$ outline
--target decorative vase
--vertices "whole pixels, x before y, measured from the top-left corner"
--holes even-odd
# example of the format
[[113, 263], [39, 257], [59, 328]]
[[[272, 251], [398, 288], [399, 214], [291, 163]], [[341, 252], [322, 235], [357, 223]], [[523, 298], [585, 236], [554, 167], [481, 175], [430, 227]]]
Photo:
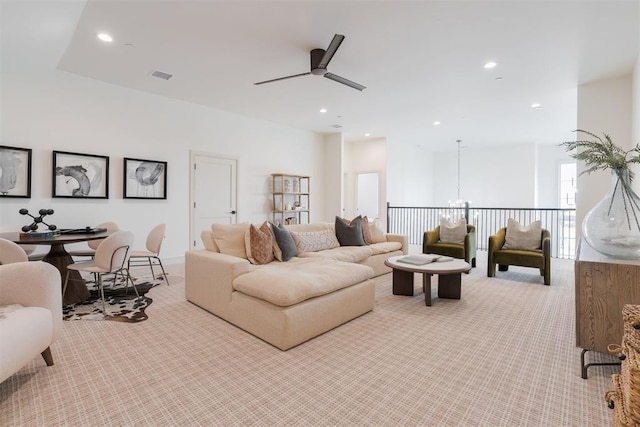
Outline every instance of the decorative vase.
[[612, 169], [612, 186], [609, 192], [585, 217], [582, 225], [583, 235], [588, 244], [597, 251], [613, 258], [640, 260], [640, 199], [630, 187], [629, 169]]

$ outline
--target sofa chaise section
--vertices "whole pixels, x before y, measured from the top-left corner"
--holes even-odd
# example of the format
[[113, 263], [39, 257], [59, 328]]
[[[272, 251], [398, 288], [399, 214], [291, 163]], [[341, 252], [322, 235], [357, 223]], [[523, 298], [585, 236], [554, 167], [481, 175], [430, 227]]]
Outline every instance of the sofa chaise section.
[[374, 270], [362, 265], [323, 259], [293, 259], [286, 263], [273, 263], [259, 267], [251, 265], [247, 260], [206, 250], [193, 250], [186, 253], [186, 299], [282, 350], [286, 350], [338, 326], [373, 309], [375, 298], [375, 285], [371, 279]]

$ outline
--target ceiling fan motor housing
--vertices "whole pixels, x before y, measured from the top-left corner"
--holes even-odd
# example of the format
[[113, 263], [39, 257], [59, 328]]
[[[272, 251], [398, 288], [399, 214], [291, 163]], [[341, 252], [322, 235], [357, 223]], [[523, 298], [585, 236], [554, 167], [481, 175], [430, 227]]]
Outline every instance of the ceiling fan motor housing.
[[317, 48], [310, 51], [310, 72], [315, 75], [323, 75], [327, 72], [327, 68], [319, 68], [320, 63], [326, 52], [324, 49]]

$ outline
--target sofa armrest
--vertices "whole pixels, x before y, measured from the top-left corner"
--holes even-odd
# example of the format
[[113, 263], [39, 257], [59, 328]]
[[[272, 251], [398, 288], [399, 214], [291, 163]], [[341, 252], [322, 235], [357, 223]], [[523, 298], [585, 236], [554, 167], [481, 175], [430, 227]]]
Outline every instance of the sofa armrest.
[[235, 278], [254, 269], [248, 260], [233, 256], [201, 249], [202, 250], [190, 250], [185, 253], [185, 298], [215, 313], [217, 309], [224, 308], [230, 302], [233, 291], [232, 283]]
[[496, 250], [500, 250], [504, 244], [506, 240], [506, 228], [501, 228], [496, 234], [489, 236], [489, 243], [488, 252], [491, 253]]
[[387, 242], [397, 242], [401, 243], [402, 247], [402, 250], [403, 254], [407, 255], [408, 253], [408, 239], [406, 235], [395, 234], [391, 234], [387, 233], [386, 238]]
[[438, 242], [439, 240], [439, 236], [440, 226], [436, 226], [435, 229], [429, 231], [425, 231], [424, 233], [423, 242], [423, 246], [429, 244], [434, 244]]
[[62, 299], [61, 276], [57, 268], [48, 263], [40, 261], [24, 262], [8, 264], [0, 266], [0, 305], [19, 304], [26, 307], [44, 307], [52, 312], [53, 337], [55, 341], [61, 330], [63, 321], [62, 312]]
[[465, 252], [465, 260], [473, 265], [475, 263], [477, 243], [476, 228], [472, 225], [467, 225], [467, 233], [465, 236], [464, 244]]
[[542, 240], [541, 247], [543, 251], [543, 253], [545, 257], [549, 257], [551, 252], [550, 243], [551, 245], [550, 233], [547, 229], [542, 229]]

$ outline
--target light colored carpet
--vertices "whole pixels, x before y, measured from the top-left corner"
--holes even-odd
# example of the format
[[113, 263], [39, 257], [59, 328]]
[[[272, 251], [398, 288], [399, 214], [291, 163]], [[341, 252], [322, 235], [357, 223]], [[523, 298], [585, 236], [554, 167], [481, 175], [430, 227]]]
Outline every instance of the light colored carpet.
[[553, 259], [553, 286], [545, 287], [534, 269], [516, 269], [492, 279], [486, 278], [486, 261], [481, 257], [471, 275], [463, 275], [462, 300], [434, 300], [433, 307], [425, 307], [419, 279], [416, 275], [415, 297], [393, 296], [390, 273], [377, 279], [376, 310], [284, 353], [184, 300], [183, 265], [169, 266], [171, 286], [162, 284], [147, 294], [155, 300], [147, 311], [149, 320], [135, 324], [101, 321], [65, 322], [63, 336], [52, 346], [55, 366], [47, 368], [40, 357], [0, 385], [0, 426], [195, 425], [377, 425], [482, 426], [610, 426], [611, 413], [603, 399], [615, 367], [591, 367], [588, 380], [580, 379], [579, 349], [575, 347], [573, 261]]

